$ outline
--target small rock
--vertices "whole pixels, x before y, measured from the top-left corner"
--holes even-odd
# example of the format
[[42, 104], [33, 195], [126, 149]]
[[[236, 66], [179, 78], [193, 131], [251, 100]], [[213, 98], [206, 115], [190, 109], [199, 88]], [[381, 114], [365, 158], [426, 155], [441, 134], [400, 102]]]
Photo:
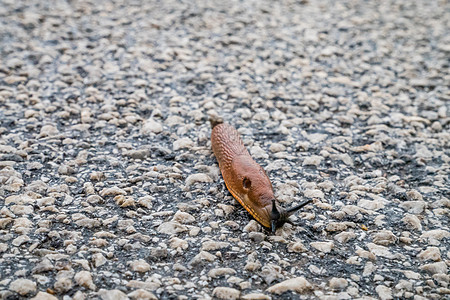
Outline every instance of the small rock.
[[158, 298], [152, 293], [143, 289], [138, 289], [128, 294], [128, 297], [132, 298], [130, 299], [143, 300], [157, 300]]
[[253, 158], [258, 159], [265, 159], [269, 158], [269, 155], [259, 146], [252, 146], [250, 149], [250, 153]]
[[230, 268], [213, 268], [215, 269], [211, 269], [208, 273], [208, 276], [214, 278], [220, 277], [226, 275], [232, 275], [236, 274], [236, 271], [234, 269]]
[[420, 219], [416, 216], [411, 214], [406, 214], [404, 218], [401, 221], [406, 224], [408, 228], [415, 230], [422, 231], [422, 227]]
[[188, 213], [180, 211], [177, 211], [174, 216], [173, 215], [172, 221], [177, 222], [183, 224], [190, 224], [196, 221], [195, 217]]
[[213, 291], [213, 296], [220, 299], [228, 299], [230, 300], [235, 299], [239, 299], [240, 295], [240, 291], [233, 288], [225, 287], [215, 287]]
[[151, 267], [150, 266], [146, 261], [142, 260], [134, 260], [136, 261], [132, 261], [128, 262], [128, 266], [129, 264], [131, 268], [134, 272], [146, 273], [145, 272], [149, 271]]
[[319, 134], [321, 133], [310, 134], [302, 133], [304, 137], [308, 139], [311, 143], [316, 144], [318, 144], [327, 138], [329, 136], [326, 134]]
[[200, 251], [200, 253], [195, 256], [190, 263], [193, 266], [201, 264], [205, 264], [205, 263], [214, 261], [216, 258], [216, 256], [205, 251]]
[[24, 64], [23, 60], [22, 60], [18, 58], [12, 58], [8, 60], [5, 60], [6, 63], [5, 63], [7, 67], [11, 69], [20, 68]]
[[176, 234], [182, 232], [184, 232], [188, 230], [186, 226], [178, 223], [176, 222], [164, 222], [158, 227], [157, 231], [160, 233], [171, 235], [172, 234]]
[[258, 222], [254, 220], [250, 220], [248, 224], [243, 228], [243, 232], [259, 232], [261, 230], [261, 226]]
[[347, 243], [348, 241], [353, 239], [356, 238], [356, 234], [353, 232], [342, 232], [338, 234], [333, 238], [340, 243]]
[[334, 243], [332, 242], [314, 242], [310, 243], [311, 246], [312, 247], [322, 252], [326, 253], [330, 253], [334, 246]]
[[189, 246], [188, 242], [182, 239], [176, 237], [172, 237], [169, 241], [170, 248], [175, 249], [186, 250]]
[[162, 132], [163, 130], [163, 128], [161, 124], [156, 121], [152, 118], [150, 118], [144, 122], [141, 129], [141, 133], [144, 135], [148, 135], [152, 133], [153, 133], [157, 134]]
[[95, 284], [93, 282], [91, 273], [88, 271], [79, 271], [74, 277], [76, 283], [80, 286], [93, 290], [97, 289], [96, 288]]
[[308, 251], [307, 250], [307, 249], [302, 243], [298, 241], [299, 242], [292, 242], [288, 244], [288, 252], [294, 252], [299, 253]]
[[269, 148], [270, 151], [274, 153], [281, 152], [286, 150], [286, 148], [283, 144], [277, 143], [272, 143], [270, 147]]
[[90, 176], [90, 180], [93, 181], [101, 181], [105, 179], [106, 177], [103, 172], [98, 171], [95, 171], [91, 172]]
[[188, 187], [196, 183], [210, 183], [214, 181], [206, 174], [202, 173], [196, 173], [198, 174], [193, 174], [187, 177], [187, 178], [185, 181], [186, 186]]
[[23, 296], [33, 293], [36, 291], [36, 284], [35, 282], [28, 279], [16, 279], [16, 280], [12, 282], [9, 286], [9, 290], [13, 291]]
[[117, 187], [112, 187], [110, 188], [106, 188], [102, 190], [100, 194], [103, 198], [105, 196], [109, 196], [126, 195], [127, 194], [124, 190]]
[[250, 293], [240, 297], [242, 298], [240, 299], [247, 300], [271, 300], [271, 297], [267, 295], [260, 293]]
[[384, 208], [384, 204], [382, 200], [381, 199], [377, 200], [373, 200], [373, 201], [365, 199], [360, 199], [362, 200], [359, 200], [357, 205], [362, 208], [369, 210], [378, 210]]
[[419, 237], [423, 239], [426, 238], [438, 240], [442, 240], [442, 239], [450, 237], [450, 232], [446, 230], [440, 229], [434, 229], [436, 230], [432, 230], [421, 233], [423, 234]]
[[58, 129], [54, 126], [52, 125], [44, 125], [41, 129], [40, 131], [39, 138], [51, 136], [55, 136], [55, 135], [59, 134], [59, 133]]
[[385, 246], [389, 245], [396, 242], [399, 239], [390, 231], [386, 230], [382, 230], [382, 231], [375, 233], [372, 238], [374, 243]]
[[316, 166], [316, 167], [320, 165], [320, 164], [324, 158], [320, 156], [314, 155], [312, 155], [304, 159], [302, 166]]
[[149, 149], [134, 149], [136, 150], [131, 150], [124, 152], [124, 155], [133, 159], [135, 159], [144, 160], [145, 158], [150, 156], [150, 154], [151, 154]]
[[384, 300], [393, 299], [392, 294], [391, 288], [388, 287], [383, 285], [378, 285], [375, 290], [380, 298], [380, 299]]
[[306, 189], [303, 194], [305, 198], [318, 198], [323, 200], [324, 198], [324, 194], [321, 190], [315, 189]]
[[262, 242], [265, 239], [266, 235], [264, 233], [260, 232], [250, 232], [249, 235], [249, 237], [253, 242], [258, 243]]
[[272, 282], [277, 281], [281, 279], [285, 279], [281, 272], [282, 271], [281, 267], [278, 266], [273, 264], [266, 264], [262, 269], [260, 273], [260, 275], [269, 286]]
[[368, 243], [367, 246], [369, 248], [370, 252], [374, 254], [376, 256], [384, 257], [389, 259], [393, 259], [397, 257], [397, 256], [390, 252], [387, 247], [379, 245], [372, 243]]
[[110, 290], [100, 289], [98, 292], [98, 294], [102, 300], [124, 300], [129, 299], [127, 295], [121, 291], [116, 289]]
[[50, 294], [45, 292], [39, 291], [35, 297], [31, 298], [31, 300], [57, 300], [58, 298]]
[[447, 272], [447, 266], [445, 262], [441, 261], [441, 262], [432, 263], [421, 266], [420, 269], [428, 272], [432, 274], [446, 274]]
[[21, 235], [19, 236], [12, 241], [12, 245], [16, 246], [17, 247], [18, 247], [27, 242], [31, 240], [30, 239], [27, 235]]
[[408, 213], [415, 214], [421, 214], [424, 210], [426, 206], [426, 202], [424, 201], [407, 201], [400, 203], [399, 206], [400, 207], [407, 211]]
[[329, 285], [331, 289], [336, 290], [341, 290], [347, 287], [348, 285], [348, 281], [344, 278], [337, 278], [333, 277], [329, 282]]
[[150, 257], [152, 260], [156, 260], [161, 259], [167, 257], [168, 253], [167, 248], [156, 247], [151, 249]]
[[440, 261], [441, 259], [441, 254], [439, 248], [435, 247], [428, 247], [428, 248], [417, 255], [418, 258], [422, 260], [427, 260]]
[[92, 259], [95, 267], [98, 268], [98, 267], [103, 265], [107, 262], [106, 258], [101, 254], [103, 253], [96, 253], [92, 255]]
[[293, 291], [299, 293], [303, 293], [308, 291], [312, 289], [312, 285], [303, 277], [296, 277], [298, 278], [289, 279], [282, 282], [274, 285], [267, 289], [268, 292], [277, 294], [281, 294], [287, 291]]
[[194, 143], [191, 139], [187, 138], [181, 138], [177, 140], [173, 143], [173, 150], [176, 151], [180, 149], [186, 148], [188, 149], [193, 147]]
[[202, 245], [201, 250], [206, 251], [217, 250], [229, 247], [231, 243], [225, 242], [210, 241], [206, 241], [202, 243]]
[[59, 271], [56, 277], [56, 282], [54, 283], [54, 287], [55, 291], [59, 293], [63, 293], [68, 291], [73, 288], [73, 283], [72, 278], [74, 274], [74, 272], [73, 271], [69, 271], [61, 270], [63, 271]]
[[406, 192], [406, 195], [409, 200], [416, 201], [423, 201], [423, 198], [421, 194], [416, 190], [411, 190]]
[[412, 282], [411, 281], [403, 280], [399, 280], [399, 282], [395, 287], [395, 289], [400, 290], [404, 290], [411, 291], [413, 288]]
[[51, 262], [48, 258], [43, 258], [41, 262], [36, 265], [33, 269], [32, 272], [37, 274], [53, 270], [54, 268], [53, 264]]
[[328, 223], [325, 229], [326, 231], [331, 232], [335, 232], [344, 231], [347, 229], [348, 225], [347, 223], [343, 222], [331, 222], [329, 223]]

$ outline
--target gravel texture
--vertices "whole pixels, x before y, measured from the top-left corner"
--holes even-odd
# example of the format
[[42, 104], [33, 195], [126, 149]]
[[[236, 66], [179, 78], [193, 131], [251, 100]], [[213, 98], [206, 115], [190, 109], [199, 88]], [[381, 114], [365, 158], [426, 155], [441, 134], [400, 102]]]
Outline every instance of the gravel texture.
[[[441, 299], [450, 297], [449, 150], [450, 70], [450, 6], [448, 1], [232, 1], [38, 1], [0, 0], [0, 299], [8, 299], [274, 299], [349, 299], [363, 297], [381, 299]], [[209, 116], [219, 115], [238, 129], [251, 153], [268, 172], [279, 200], [286, 208], [307, 198], [315, 200], [274, 235], [259, 226], [227, 191], [211, 149]]]

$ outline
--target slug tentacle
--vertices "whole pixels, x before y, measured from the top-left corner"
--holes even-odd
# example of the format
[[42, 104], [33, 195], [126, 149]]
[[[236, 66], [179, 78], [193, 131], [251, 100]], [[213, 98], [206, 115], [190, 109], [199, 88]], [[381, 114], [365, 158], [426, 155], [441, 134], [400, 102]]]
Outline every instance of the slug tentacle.
[[211, 140], [212, 148], [217, 160], [227, 188], [234, 197], [259, 223], [275, 232], [276, 228], [282, 226], [294, 212], [311, 202], [305, 201], [299, 205], [286, 210], [278, 205], [275, 199], [273, 189], [271, 182], [263, 168], [253, 160], [243, 143], [237, 130], [232, 126], [223, 122], [220, 118], [210, 119], [212, 127]]

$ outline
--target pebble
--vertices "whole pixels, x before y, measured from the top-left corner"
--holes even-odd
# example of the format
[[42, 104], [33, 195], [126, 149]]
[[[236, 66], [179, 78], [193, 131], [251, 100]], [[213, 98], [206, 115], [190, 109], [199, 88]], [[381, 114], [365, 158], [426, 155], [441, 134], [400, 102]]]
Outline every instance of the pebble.
[[312, 285], [303, 277], [298, 277], [290, 279], [281, 282], [272, 286], [267, 289], [268, 292], [276, 294], [281, 294], [285, 292], [290, 291], [296, 292], [301, 294], [307, 292], [312, 289]]
[[128, 262], [128, 264], [134, 272], [144, 273], [150, 270], [151, 266], [146, 261], [142, 260], [134, 260], [136, 261], [132, 261]]
[[163, 128], [161, 124], [153, 119], [152, 117], [144, 122], [141, 129], [141, 133], [144, 135], [157, 134], [161, 133], [163, 130]]
[[98, 294], [102, 300], [124, 300], [129, 299], [127, 295], [121, 291], [116, 289], [111, 290], [101, 289], [98, 292]]
[[252, 146], [249, 150], [249, 151], [251, 155], [254, 159], [265, 159], [269, 158], [269, 155], [259, 146]]
[[420, 252], [417, 256], [420, 259], [425, 261], [429, 260], [436, 261], [440, 261], [441, 259], [441, 253], [438, 247], [426, 247], [428, 248]]
[[377, 231], [374, 235], [373, 233], [372, 239], [374, 243], [380, 245], [387, 246], [396, 242], [398, 239], [391, 231], [387, 230], [382, 230], [378, 232]]
[[178, 211], [177, 211], [173, 217], [172, 221], [177, 222], [183, 224], [191, 224], [195, 222], [195, 217], [190, 214], [186, 212]]
[[426, 202], [424, 201], [407, 201], [400, 203], [399, 207], [400, 207], [407, 211], [408, 213], [413, 214], [421, 214], [424, 210], [426, 206]]
[[53, 295], [46, 292], [39, 291], [36, 295], [36, 296], [30, 299], [35, 300], [57, 300], [58, 298], [54, 296]]
[[73, 288], [73, 283], [72, 279], [74, 275], [72, 271], [67, 271], [63, 270], [58, 272], [56, 279], [57, 279], [55, 283], [54, 284], [54, 288], [56, 292], [62, 293], [66, 292]]
[[176, 222], [163, 222], [157, 229], [157, 230], [159, 233], [166, 234], [170, 235], [179, 233], [184, 232], [188, 230], [186, 226], [178, 223]]
[[405, 216], [401, 221], [406, 224], [409, 228], [413, 230], [422, 231], [422, 225], [420, 220], [417, 216], [410, 214], [406, 214]]
[[43, 258], [42, 261], [37, 264], [32, 270], [32, 272], [38, 274], [53, 270], [54, 268], [54, 267], [51, 261], [47, 258]]
[[128, 297], [132, 299], [141, 300], [139, 299], [146, 300], [157, 300], [158, 298], [152, 293], [143, 289], [138, 289], [128, 294]]
[[216, 258], [217, 257], [205, 251], [200, 251], [200, 253], [195, 256], [190, 263], [193, 266], [200, 264], [201, 264], [214, 261]]
[[81, 271], [77, 273], [76, 273], [74, 277], [75, 282], [80, 286], [93, 290], [97, 289], [96, 288], [95, 284], [93, 282], [92, 276], [90, 272], [88, 271]]
[[311, 246], [312, 247], [324, 253], [330, 253], [331, 251], [334, 247], [334, 243], [332, 242], [314, 242], [310, 243]]
[[308, 251], [307, 250], [307, 248], [302, 244], [304, 243], [298, 242], [293, 242], [288, 244], [288, 251], [290, 252], [294, 252], [299, 253]]
[[375, 289], [380, 299], [385, 300], [393, 299], [392, 292], [391, 288], [388, 287], [384, 285], [378, 285]]
[[320, 190], [316, 189], [306, 189], [303, 193], [304, 197], [309, 198], [315, 198], [322, 199], [322, 201], [325, 197], [324, 193]]
[[419, 267], [422, 270], [426, 271], [431, 274], [446, 274], [447, 272], [447, 265], [445, 262], [441, 261], [442, 262], [437, 262], [423, 265]]
[[353, 232], [342, 232], [334, 236], [334, 238], [337, 242], [342, 243], [346, 243], [351, 240], [355, 239], [357, 237], [355, 233]]
[[227, 275], [235, 275], [236, 273], [236, 271], [234, 269], [230, 268], [213, 268], [215, 269], [211, 269], [208, 273], [208, 276], [214, 278], [215, 278]]
[[284, 144], [276, 143], [272, 143], [269, 148], [270, 151], [274, 153], [276, 153], [281, 152], [286, 150], [286, 146], [282, 145]]
[[202, 243], [202, 245], [201, 250], [206, 251], [217, 250], [221, 249], [230, 247], [230, 243], [226, 242], [208, 241], [206, 241]]
[[312, 155], [305, 158], [302, 164], [304, 166], [316, 166], [316, 167], [320, 165], [324, 158], [320, 156], [314, 155]]
[[231, 299], [229, 300], [235, 299], [239, 299], [240, 295], [240, 291], [236, 289], [228, 287], [217, 287], [215, 288], [214, 289], [212, 295], [217, 298], [220, 299]]
[[342, 290], [348, 286], [348, 281], [344, 278], [338, 278], [334, 277], [329, 281], [329, 285], [331, 289], [336, 290]]
[[193, 147], [194, 143], [191, 139], [187, 138], [181, 138], [173, 142], [173, 150], [176, 151], [182, 149], [189, 149]]
[[267, 295], [260, 293], [248, 293], [250, 294], [243, 295], [242, 294], [241, 299], [246, 300], [271, 300], [271, 297]]
[[10, 290], [19, 294], [22, 296], [25, 296], [30, 294], [34, 294], [36, 290], [36, 284], [35, 282], [28, 279], [17, 279], [13, 281], [12, 281], [9, 286], [9, 290]]
[[21, 235], [19, 236], [12, 241], [12, 245], [18, 247], [25, 243], [29, 242], [32, 239], [26, 235]]
[[197, 183], [210, 183], [214, 181], [206, 174], [202, 173], [198, 173], [196, 174], [192, 174], [187, 177], [185, 181], [186, 186], [189, 187]]
[[450, 236], [450, 231], [442, 229], [433, 229], [435, 230], [424, 231], [420, 237], [422, 239], [434, 239], [439, 241], [445, 238], [449, 238]]
[[59, 134], [59, 132], [57, 128], [55, 126], [51, 125], [43, 125], [40, 131], [39, 138], [47, 137], [51, 136], [55, 136], [55, 135]]
[[189, 245], [188, 242], [182, 239], [175, 237], [174, 237], [170, 239], [169, 244], [171, 248], [175, 249], [184, 250], [188, 249]]

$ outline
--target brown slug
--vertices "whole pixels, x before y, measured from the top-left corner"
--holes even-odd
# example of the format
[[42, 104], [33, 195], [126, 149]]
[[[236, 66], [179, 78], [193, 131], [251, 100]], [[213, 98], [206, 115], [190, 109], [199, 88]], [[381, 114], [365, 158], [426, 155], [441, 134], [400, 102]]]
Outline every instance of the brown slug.
[[265, 227], [270, 228], [273, 232], [284, 224], [292, 214], [307, 204], [311, 202], [311, 200], [306, 201], [296, 206], [286, 210], [279, 205], [275, 199], [272, 184], [265, 171], [260, 165], [253, 160], [243, 143], [236, 129], [232, 126], [223, 122], [219, 119], [211, 119], [212, 130], [211, 137], [212, 148], [218, 162], [224, 180], [227, 188], [237, 201], [261, 224]]

